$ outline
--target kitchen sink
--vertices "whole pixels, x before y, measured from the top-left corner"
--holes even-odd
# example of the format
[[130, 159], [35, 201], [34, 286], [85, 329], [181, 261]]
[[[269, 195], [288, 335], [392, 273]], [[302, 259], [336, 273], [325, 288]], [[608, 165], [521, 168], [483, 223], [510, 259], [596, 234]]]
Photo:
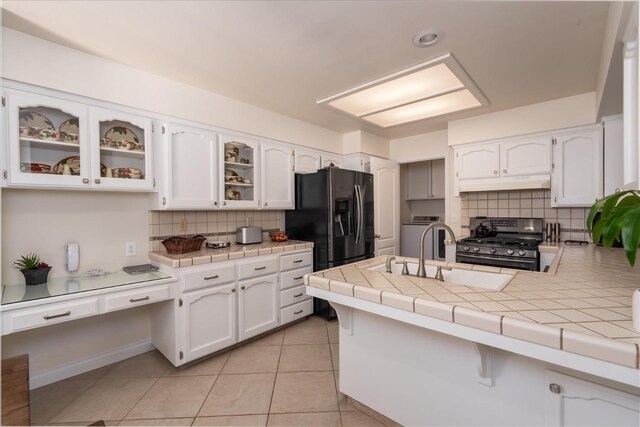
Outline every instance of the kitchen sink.
[[[513, 277], [513, 275], [480, 271], [452, 268], [452, 270], [442, 270], [442, 274], [444, 279], [443, 285], [449, 284], [466, 286], [499, 291], [505, 287]], [[437, 266], [425, 264], [427, 278], [434, 278], [436, 274]], [[400, 275], [402, 271], [403, 265], [394, 263], [392, 266], [392, 274]], [[412, 263], [408, 263], [409, 274], [415, 276], [418, 268], [418, 264]], [[367, 270], [385, 272], [386, 268], [384, 264], [367, 269]]]

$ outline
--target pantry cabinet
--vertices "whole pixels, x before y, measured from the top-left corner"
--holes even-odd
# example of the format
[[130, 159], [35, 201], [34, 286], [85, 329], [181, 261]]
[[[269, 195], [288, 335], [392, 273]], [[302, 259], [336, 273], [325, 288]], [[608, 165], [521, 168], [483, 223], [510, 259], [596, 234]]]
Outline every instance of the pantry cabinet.
[[543, 136], [508, 142], [500, 143], [500, 176], [515, 176], [530, 175], [549, 174], [552, 168], [551, 157], [552, 142], [550, 136]]
[[308, 173], [314, 173], [321, 168], [321, 157], [320, 153], [304, 150], [294, 149], [295, 163], [295, 167], [294, 171], [301, 174]]
[[231, 135], [220, 135], [219, 154], [219, 173], [220, 179], [219, 183], [221, 204], [221, 209], [256, 209], [260, 207], [259, 198], [260, 193], [257, 180], [260, 175], [260, 145], [257, 141], [247, 138]]
[[455, 151], [456, 175], [458, 179], [473, 179], [498, 177], [500, 165], [500, 151], [499, 144], [490, 144], [476, 145], [469, 147], [459, 147]]
[[191, 361], [237, 343], [236, 326], [236, 282], [228, 284], [217, 286], [183, 294], [181, 301], [183, 308], [180, 313], [184, 316], [181, 324], [187, 328], [184, 332], [184, 341], [182, 358], [184, 363]]
[[551, 207], [589, 207], [598, 199], [602, 197], [603, 191], [602, 129], [600, 125], [596, 125], [580, 128], [553, 135], [553, 152], [554, 166], [551, 178]]
[[406, 170], [406, 200], [418, 200], [443, 199], [445, 192], [445, 174], [444, 159], [428, 161], [412, 163], [408, 164]]
[[278, 276], [274, 273], [273, 275], [265, 276], [250, 280], [238, 282], [239, 291], [238, 308], [239, 306], [238, 319], [239, 341], [242, 341], [272, 329], [279, 325]]
[[200, 128], [170, 123], [156, 123], [160, 131], [157, 136], [158, 146], [156, 161], [156, 167], [160, 171], [157, 175], [159, 189], [157, 203], [153, 207], [161, 209], [215, 209], [218, 205], [218, 143], [216, 134]]
[[265, 143], [261, 143], [261, 148], [262, 169], [261, 178], [261, 205], [262, 209], [294, 209], [294, 157], [293, 150], [289, 148]]
[[640, 417], [640, 397], [605, 386], [551, 371], [547, 371], [546, 380], [546, 426], [553, 426], [636, 426]]

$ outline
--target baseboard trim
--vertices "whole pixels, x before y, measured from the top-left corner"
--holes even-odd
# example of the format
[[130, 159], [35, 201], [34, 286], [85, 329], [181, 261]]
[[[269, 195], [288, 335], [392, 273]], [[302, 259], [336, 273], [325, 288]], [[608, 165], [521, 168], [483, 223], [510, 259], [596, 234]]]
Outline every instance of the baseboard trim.
[[111, 350], [93, 355], [83, 359], [78, 359], [48, 370], [30, 373], [30, 389], [34, 389], [92, 370], [123, 360], [154, 349], [150, 339], [145, 339], [134, 343]]

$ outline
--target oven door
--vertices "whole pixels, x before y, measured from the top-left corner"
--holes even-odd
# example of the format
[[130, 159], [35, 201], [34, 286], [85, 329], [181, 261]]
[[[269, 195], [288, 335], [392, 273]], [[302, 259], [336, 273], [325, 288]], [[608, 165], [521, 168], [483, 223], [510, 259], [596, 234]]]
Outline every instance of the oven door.
[[526, 258], [518, 258], [480, 255], [461, 253], [456, 253], [456, 262], [489, 266], [534, 271], [538, 271], [539, 266], [538, 263], [538, 259]]

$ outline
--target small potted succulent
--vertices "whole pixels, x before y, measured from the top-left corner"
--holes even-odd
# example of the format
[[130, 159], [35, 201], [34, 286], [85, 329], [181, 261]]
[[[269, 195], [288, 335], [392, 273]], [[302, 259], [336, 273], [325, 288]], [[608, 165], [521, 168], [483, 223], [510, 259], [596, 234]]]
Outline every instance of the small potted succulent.
[[17, 259], [13, 262], [13, 267], [21, 271], [25, 278], [26, 284], [29, 286], [42, 284], [47, 282], [47, 277], [51, 268], [47, 263], [43, 262], [39, 256], [35, 253], [32, 252]]

